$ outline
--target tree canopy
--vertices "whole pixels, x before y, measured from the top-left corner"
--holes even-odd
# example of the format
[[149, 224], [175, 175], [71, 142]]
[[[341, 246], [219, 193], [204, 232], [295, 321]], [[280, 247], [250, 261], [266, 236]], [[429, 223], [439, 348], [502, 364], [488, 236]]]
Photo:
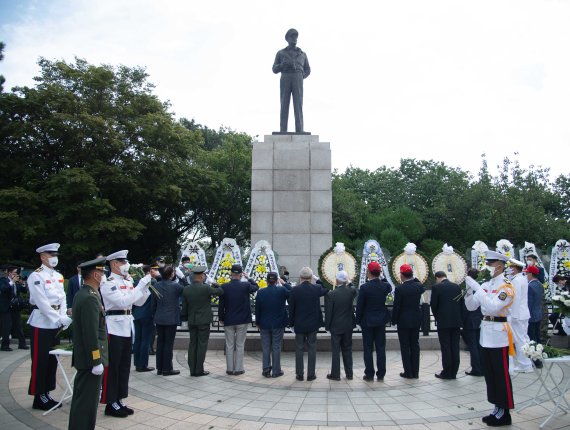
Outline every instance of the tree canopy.
[[15, 258], [34, 261], [33, 249], [39, 244], [50, 241], [61, 241], [64, 262], [66, 254], [76, 259], [93, 257], [94, 252], [111, 252], [117, 249], [129, 249], [131, 259], [146, 261], [156, 255], [174, 256], [185, 238], [210, 236], [214, 247], [226, 232], [242, 239], [249, 236], [249, 193], [243, 192], [250, 189], [251, 137], [226, 129], [214, 131], [192, 121], [175, 119], [167, 103], [161, 102], [154, 94], [146, 72], [141, 68], [94, 66], [81, 59], [71, 63], [43, 59], [39, 61], [40, 71], [35, 87], [17, 87], [0, 95], [0, 138], [4, 154], [0, 161], [0, 197], [3, 203], [0, 213], [0, 238], [5, 245], [0, 251], [0, 259]]
[[450, 167], [440, 162], [410, 159], [402, 159], [399, 168], [381, 167], [373, 171], [350, 167], [343, 173], [334, 172], [333, 181], [333, 229], [335, 240], [343, 241], [352, 249], [360, 250], [365, 240], [375, 238], [392, 253], [400, 252], [407, 241], [415, 242], [428, 255], [439, 252], [443, 243], [447, 242], [459, 250], [470, 248], [476, 240], [482, 240], [491, 246], [500, 238], [506, 238], [519, 244], [530, 241], [543, 248], [551, 246], [559, 239], [570, 237], [570, 205], [570, 176], [561, 175], [554, 182], [550, 181], [547, 169], [530, 167], [526, 169], [506, 157], [496, 176], [490, 175], [484, 156], [481, 169], [477, 178], [460, 169]]

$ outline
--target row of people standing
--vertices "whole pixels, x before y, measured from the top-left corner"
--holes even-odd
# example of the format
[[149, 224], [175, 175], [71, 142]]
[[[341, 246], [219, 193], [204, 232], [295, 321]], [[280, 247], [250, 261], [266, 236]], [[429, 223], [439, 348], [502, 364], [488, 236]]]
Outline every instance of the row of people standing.
[[18, 349], [29, 349], [27, 344], [22, 325], [21, 312], [25, 304], [25, 300], [21, 297], [28, 292], [25, 283], [21, 281], [18, 267], [11, 265], [5, 265], [0, 268], [0, 336], [1, 338], [0, 351], [12, 352], [10, 345], [10, 335], [14, 339], [18, 339]]

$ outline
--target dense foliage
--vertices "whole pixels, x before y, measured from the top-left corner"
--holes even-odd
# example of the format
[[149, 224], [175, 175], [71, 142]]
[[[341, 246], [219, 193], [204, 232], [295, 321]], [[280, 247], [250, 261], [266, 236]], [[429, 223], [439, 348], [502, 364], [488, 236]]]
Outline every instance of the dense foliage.
[[382, 167], [373, 171], [350, 167], [343, 173], [335, 172], [333, 179], [333, 229], [335, 240], [344, 242], [349, 248], [359, 250], [366, 239], [375, 238], [391, 253], [400, 252], [407, 241], [415, 242], [428, 256], [438, 252], [445, 241], [460, 251], [470, 248], [476, 240], [482, 240], [492, 247], [500, 238], [507, 238], [519, 246], [530, 241], [543, 248], [551, 247], [558, 239], [570, 237], [570, 176], [560, 176], [554, 182], [550, 181], [547, 169], [535, 168], [524, 169], [516, 162], [505, 159], [496, 176], [490, 175], [484, 158], [477, 178], [458, 168], [452, 168], [440, 162], [409, 159], [402, 159], [399, 168]]
[[146, 261], [159, 254], [175, 257], [182, 242], [188, 238], [210, 237], [215, 248], [226, 233], [245, 241], [249, 236], [249, 198], [251, 159], [251, 137], [225, 129], [215, 131], [184, 119], [177, 121], [169, 110], [169, 105], [156, 98], [143, 68], [94, 66], [78, 58], [73, 64], [39, 59], [41, 72], [34, 87], [18, 87], [0, 94], [0, 141], [4, 150], [0, 162], [0, 239], [3, 245], [0, 249], [0, 260], [35, 261], [34, 248], [40, 244], [55, 240], [61, 243], [62, 261], [69, 265], [93, 257], [96, 252], [111, 252], [118, 249], [129, 249], [132, 261]]

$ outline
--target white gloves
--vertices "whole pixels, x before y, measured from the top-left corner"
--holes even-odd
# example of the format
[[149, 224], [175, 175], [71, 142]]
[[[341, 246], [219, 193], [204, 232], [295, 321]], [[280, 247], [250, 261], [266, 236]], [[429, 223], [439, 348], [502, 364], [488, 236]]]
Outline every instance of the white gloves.
[[467, 287], [472, 289], [474, 293], [479, 289], [481, 288], [480, 284], [472, 278], [469, 276], [468, 275], [465, 279], [465, 280]]
[[59, 320], [59, 323], [63, 326], [63, 330], [65, 330], [71, 325], [72, 321], [72, 320], [70, 317], [66, 316], [61, 316]]
[[175, 271], [176, 275], [178, 279], [184, 279], [184, 275], [180, 268], [177, 267]]
[[151, 282], [152, 278], [149, 273], [142, 278], [141, 279], [137, 285], [137, 289], [139, 287], [148, 289]]
[[103, 373], [104, 369], [103, 365], [101, 364], [100, 364], [96, 366], [93, 366], [91, 373], [95, 375], [100, 375]]

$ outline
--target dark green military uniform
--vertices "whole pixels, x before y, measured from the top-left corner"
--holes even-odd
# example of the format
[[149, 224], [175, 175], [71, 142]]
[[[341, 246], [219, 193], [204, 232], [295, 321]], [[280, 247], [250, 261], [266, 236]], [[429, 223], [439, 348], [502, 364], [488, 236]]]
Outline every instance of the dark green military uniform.
[[[182, 295], [182, 308], [181, 317], [183, 321], [188, 321], [188, 326], [190, 337], [188, 352], [188, 362], [191, 376], [200, 376], [204, 375], [204, 364], [210, 332], [210, 328], [213, 318], [211, 307], [211, 295], [223, 295], [223, 290], [203, 283], [193, 282], [184, 288]], [[197, 265], [193, 270], [194, 273], [203, 273], [206, 269]]]
[[[77, 370], [74, 382], [74, 386], [69, 423], [69, 429], [94, 429], [95, 427], [102, 375], [96, 375], [92, 373], [92, 369], [100, 364], [108, 366], [108, 349], [105, 316], [99, 292], [85, 283], [74, 297], [72, 310], [73, 322], [73, 349], [72, 364]], [[104, 266], [105, 258], [83, 263], [82, 268], [88, 267], [98, 263], [97, 269]]]

